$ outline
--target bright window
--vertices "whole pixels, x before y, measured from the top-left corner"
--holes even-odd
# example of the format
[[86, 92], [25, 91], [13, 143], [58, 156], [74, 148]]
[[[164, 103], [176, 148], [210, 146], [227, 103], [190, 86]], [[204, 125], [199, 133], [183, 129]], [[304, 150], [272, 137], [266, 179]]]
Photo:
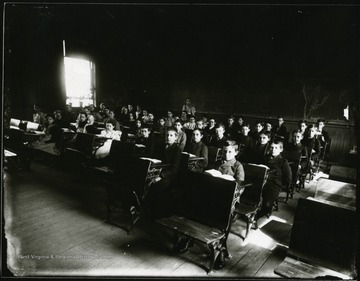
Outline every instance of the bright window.
[[82, 59], [68, 57], [64, 57], [65, 75], [66, 102], [67, 103], [71, 103], [73, 107], [81, 107], [86, 106], [90, 104], [95, 104], [95, 65], [90, 61]]

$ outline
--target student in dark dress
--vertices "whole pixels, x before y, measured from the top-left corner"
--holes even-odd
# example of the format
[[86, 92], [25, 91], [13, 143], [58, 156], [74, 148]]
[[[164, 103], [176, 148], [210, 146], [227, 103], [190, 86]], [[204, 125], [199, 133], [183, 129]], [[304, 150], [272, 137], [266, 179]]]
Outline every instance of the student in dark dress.
[[255, 219], [255, 223], [262, 217], [270, 213], [271, 213], [274, 204], [278, 197], [281, 190], [283, 186], [288, 186], [291, 182], [292, 175], [290, 167], [287, 160], [282, 158], [281, 153], [283, 150], [283, 144], [280, 140], [276, 140], [271, 143], [270, 148], [270, 155], [267, 156], [264, 162], [264, 164], [270, 168], [268, 178], [266, 183], [263, 188], [262, 197], [263, 200], [261, 208], [256, 214]]
[[168, 166], [164, 167], [161, 172], [159, 176], [153, 180], [153, 183], [149, 186], [147, 194], [143, 205], [144, 207], [145, 216], [152, 218], [157, 218], [166, 215], [171, 209], [174, 203], [172, 199], [169, 196], [170, 192], [176, 188], [176, 183], [178, 178], [178, 174], [180, 167], [182, 152], [180, 148], [176, 142], [177, 136], [177, 130], [171, 127], [167, 129], [165, 140], [165, 145], [161, 159], [163, 164], [168, 164]]
[[249, 162], [259, 164], [264, 162], [264, 160], [269, 153], [270, 147], [270, 132], [264, 131], [260, 133], [258, 142], [255, 145], [249, 154]]
[[320, 154], [321, 145], [319, 140], [318, 140], [316, 136], [317, 130], [315, 126], [316, 125], [309, 125], [305, 134], [307, 136], [302, 140], [302, 144], [306, 147], [310, 166], [310, 168], [312, 168], [316, 162]]
[[196, 162], [192, 170], [196, 172], [203, 173], [208, 164], [208, 149], [206, 145], [202, 142], [203, 136], [203, 131], [200, 129], [196, 128], [193, 132], [192, 137], [192, 141], [186, 146], [185, 151], [195, 155], [198, 157], [203, 157], [203, 159], [201, 160], [196, 161]]

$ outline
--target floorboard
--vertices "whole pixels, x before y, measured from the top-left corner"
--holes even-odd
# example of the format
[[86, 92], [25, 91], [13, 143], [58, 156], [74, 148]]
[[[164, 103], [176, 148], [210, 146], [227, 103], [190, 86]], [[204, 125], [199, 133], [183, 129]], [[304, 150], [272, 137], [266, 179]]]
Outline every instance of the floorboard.
[[106, 193], [102, 183], [94, 181], [92, 177], [84, 178], [60, 168], [56, 164], [49, 166], [46, 161], [33, 161], [31, 170], [4, 174], [4, 210], [6, 237], [8, 241], [8, 263], [15, 276], [100, 276], [141, 277], [151, 276], [174, 277], [235, 278], [278, 278], [274, 270], [285, 257], [290, 235], [292, 221], [298, 198], [305, 198], [314, 194], [316, 181], [307, 182], [305, 188], [286, 203], [280, 202], [278, 211], [274, 211], [270, 218], [264, 218], [259, 221], [259, 230], [251, 229], [246, 242], [242, 238], [245, 233], [245, 222], [240, 220], [233, 223], [228, 240], [228, 248], [232, 257], [228, 259], [225, 267], [208, 275], [205, 270], [210, 266], [209, 256], [210, 252], [206, 245], [197, 243], [184, 254], [177, 254], [172, 251], [173, 233], [155, 222], [140, 220], [134, 229], [134, 233], [128, 234], [121, 226], [126, 226], [128, 219], [121, 216], [114, 216], [113, 224], [105, 223], [106, 211], [105, 201]]

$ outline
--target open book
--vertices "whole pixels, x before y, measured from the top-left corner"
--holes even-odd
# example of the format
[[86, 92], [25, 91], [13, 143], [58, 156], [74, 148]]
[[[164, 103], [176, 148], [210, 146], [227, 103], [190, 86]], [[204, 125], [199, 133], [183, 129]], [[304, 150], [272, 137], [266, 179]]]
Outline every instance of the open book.
[[140, 157], [140, 159], [147, 160], [148, 160], [155, 164], [162, 163], [162, 161], [161, 160], [152, 158]]
[[135, 146], [141, 148], [145, 148], [146, 146], [142, 144], [135, 144]]
[[196, 158], [197, 156], [193, 154], [186, 152], [182, 152], [183, 154], [187, 154], [191, 157], [189, 158]]
[[232, 181], [235, 181], [235, 178], [233, 176], [229, 175], [223, 174], [219, 171], [215, 169], [211, 169], [209, 170], [205, 170], [204, 173], [212, 176], [221, 178]]

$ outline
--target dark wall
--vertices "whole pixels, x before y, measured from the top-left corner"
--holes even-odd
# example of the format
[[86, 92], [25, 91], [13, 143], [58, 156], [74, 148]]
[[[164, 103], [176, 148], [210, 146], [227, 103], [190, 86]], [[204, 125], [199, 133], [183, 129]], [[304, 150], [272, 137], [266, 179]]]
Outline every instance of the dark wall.
[[301, 119], [304, 104], [302, 89], [303, 85], [320, 85], [321, 94], [330, 96], [325, 105], [312, 114], [329, 119], [341, 119], [343, 107], [350, 102], [353, 106], [357, 106], [359, 67], [358, 7], [350, 6], [209, 6], [183, 5], [179, 6], [113, 5], [48, 5], [12, 4], [5, 7], [5, 91], [9, 98], [13, 117], [30, 118], [32, 103], [40, 103], [46, 111], [56, 109], [65, 102], [62, 80], [62, 41], [66, 40], [67, 55], [82, 54], [95, 62], [97, 69], [97, 84], [98, 102], [103, 101], [112, 104], [139, 103], [149, 108], [166, 108], [179, 109], [185, 98], [190, 96], [200, 111], [231, 113], [245, 113], [269, 116], [282, 115]]

